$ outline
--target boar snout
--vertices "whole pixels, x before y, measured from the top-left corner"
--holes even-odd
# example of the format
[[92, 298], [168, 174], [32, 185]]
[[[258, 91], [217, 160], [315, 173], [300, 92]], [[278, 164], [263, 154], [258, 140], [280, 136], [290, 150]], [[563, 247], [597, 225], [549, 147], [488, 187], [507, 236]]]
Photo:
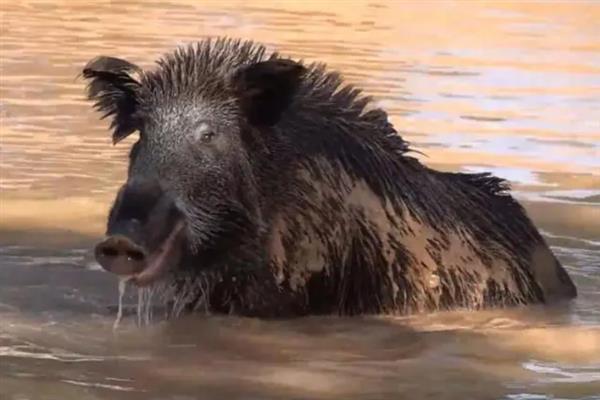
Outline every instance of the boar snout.
[[110, 214], [106, 238], [96, 245], [95, 250], [96, 261], [107, 271], [122, 276], [128, 276], [139, 285], [145, 285], [161, 277], [180, 260], [185, 240], [185, 221], [170, 195], [164, 191], [156, 181], [142, 181], [136, 180], [126, 183], [120, 191]]
[[121, 235], [115, 235], [108, 237], [96, 245], [95, 250], [95, 256], [100, 265], [107, 271], [119, 275], [127, 276], [136, 274], [140, 272], [144, 269], [146, 258], [146, 252], [141, 246], [136, 244], [130, 239]]

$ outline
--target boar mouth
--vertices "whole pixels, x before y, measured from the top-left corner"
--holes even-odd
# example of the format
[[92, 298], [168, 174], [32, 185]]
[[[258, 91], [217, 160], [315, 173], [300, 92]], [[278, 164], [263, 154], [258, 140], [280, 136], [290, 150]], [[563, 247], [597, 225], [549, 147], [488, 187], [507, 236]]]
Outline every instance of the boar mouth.
[[139, 286], [146, 286], [154, 282], [166, 274], [170, 268], [178, 263], [182, 255], [182, 242], [185, 223], [180, 220], [174, 226], [166, 237], [154, 251], [148, 251], [127, 237], [122, 235], [110, 236], [96, 246], [95, 251], [96, 259], [104, 269], [129, 280]]
[[180, 241], [185, 225], [182, 221], [178, 221], [166, 238], [155, 251], [149, 254], [144, 269], [133, 277], [133, 282], [139, 286], [144, 286], [153, 282], [162, 276], [168, 271], [170, 267], [177, 263], [181, 257], [181, 250]]

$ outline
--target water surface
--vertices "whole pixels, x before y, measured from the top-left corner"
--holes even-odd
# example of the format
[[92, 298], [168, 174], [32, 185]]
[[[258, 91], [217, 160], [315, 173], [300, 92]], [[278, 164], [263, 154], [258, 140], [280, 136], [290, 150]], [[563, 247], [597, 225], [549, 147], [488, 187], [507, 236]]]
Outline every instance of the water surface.
[[[183, 1], [71, 2], [26, 1], [1, 3], [0, 130], [0, 399], [268, 399], [272, 398], [359, 399], [435, 398], [454, 399], [600, 399], [600, 4], [593, 2], [421, 2], [349, 1], [329, 2], [230, 1], [204, 2]], [[499, 311], [442, 313], [401, 318], [379, 317], [349, 318], [325, 317], [279, 321], [197, 316], [140, 330], [130, 315], [116, 334], [111, 331], [117, 297], [117, 282], [93, 263], [88, 249], [102, 234], [105, 215], [116, 189], [124, 178], [127, 151], [134, 137], [113, 148], [107, 127], [83, 100], [83, 83], [77, 76], [87, 61], [100, 54], [124, 57], [145, 67], [174, 46], [217, 34], [256, 39], [289, 55], [312, 61], [324, 61], [362, 88], [388, 110], [398, 130], [422, 153], [421, 161], [436, 168], [455, 171], [491, 171], [512, 181], [515, 192], [579, 287], [579, 298], [561, 307], [528, 307]]]

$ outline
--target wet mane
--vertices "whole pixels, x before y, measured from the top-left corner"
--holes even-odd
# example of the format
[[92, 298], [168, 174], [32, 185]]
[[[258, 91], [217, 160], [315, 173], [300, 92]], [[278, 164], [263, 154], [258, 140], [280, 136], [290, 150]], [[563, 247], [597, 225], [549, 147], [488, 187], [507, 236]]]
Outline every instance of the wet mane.
[[150, 99], [158, 97], [169, 98], [180, 96], [192, 96], [199, 93], [204, 97], [210, 97], [227, 101], [226, 80], [233, 71], [244, 65], [255, 63], [267, 59], [267, 50], [264, 45], [250, 41], [227, 38], [208, 38], [199, 42], [180, 47], [174, 51], [165, 55], [157, 61], [158, 68], [145, 73], [142, 80], [145, 97]]
[[[146, 97], [192, 95], [194, 91], [205, 97], [214, 97], [224, 99], [229, 93], [225, 90], [228, 78], [240, 67], [269, 59], [282, 58], [278, 52], [270, 53], [264, 45], [255, 42], [229, 38], [208, 39], [179, 48], [157, 60], [158, 69], [144, 72], [141, 82]], [[373, 99], [362, 95], [362, 91], [352, 85], [344, 83], [342, 76], [337, 72], [328, 70], [324, 63], [313, 63], [306, 66], [307, 70], [301, 86], [295, 96], [297, 100], [291, 108], [300, 106], [307, 112], [318, 109], [322, 118], [344, 119], [349, 122], [362, 124], [372, 129], [372, 134], [384, 137], [389, 136], [387, 144], [392, 146], [393, 150], [403, 153], [409, 150], [408, 144], [399, 137], [396, 131], [388, 121], [387, 113], [380, 109], [367, 110]]]
[[[450, 226], [452, 222], [440, 202], [423, 200], [430, 196], [441, 198], [447, 197], [446, 187], [431, 177], [431, 171], [414, 158], [408, 155], [412, 150], [388, 120], [388, 114], [382, 109], [373, 107], [371, 97], [362, 95], [362, 90], [344, 82], [340, 73], [329, 70], [324, 63], [312, 63], [305, 66], [307, 70], [291, 105], [274, 129], [294, 144], [305, 163], [310, 164], [318, 156], [337, 161], [352, 177], [364, 180], [374, 192], [398, 205], [404, 204], [410, 213], [421, 220]], [[264, 45], [251, 41], [229, 38], [208, 39], [184, 46], [164, 56], [157, 62], [158, 68], [144, 73], [141, 80], [142, 92], [142, 102], [179, 96], [192, 97], [198, 94], [205, 98], [227, 102], [236, 101], [229, 90], [227, 81], [236, 70], [243, 66], [258, 62], [281, 57], [277, 52], [269, 52]], [[504, 180], [486, 175], [461, 174], [464, 184], [492, 195], [504, 194], [509, 186]], [[422, 188], [428, 187], [429, 196], [423, 197]]]

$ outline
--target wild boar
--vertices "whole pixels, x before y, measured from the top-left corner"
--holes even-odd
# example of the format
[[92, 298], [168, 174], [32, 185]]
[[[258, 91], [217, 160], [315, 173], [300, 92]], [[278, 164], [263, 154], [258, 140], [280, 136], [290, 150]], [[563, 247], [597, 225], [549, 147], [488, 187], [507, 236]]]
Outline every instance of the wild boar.
[[180, 48], [158, 60], [156, 68], [147, 71], [125, 60], [102, 56], [89, 61], [82, 74], [89, 81], [88, 95], [100, 112], [111, 118], [114, 144], [136, 131], [140, 137], [130, 150], [128, 176], [110, 211], [106, 238], [95, 247], [96, 260], [108, 271], [128, 277], [140, 287], [161, 287], [174, 311], [205, 309], [212, 312], [264, 317], [286, 317], [313, 314], [404, 314], [456, 308], [475, 309], [551, 301], [576, 297], [575, 286], [504, 181], [489, 174], [448, 173], [430, 169], [411, 156], [411, 149], [388, 120], [386, 112], [374, 106], [369, 97], [321, 64], [304, 64], [267, 51], [263, 44], [220, 37]]

